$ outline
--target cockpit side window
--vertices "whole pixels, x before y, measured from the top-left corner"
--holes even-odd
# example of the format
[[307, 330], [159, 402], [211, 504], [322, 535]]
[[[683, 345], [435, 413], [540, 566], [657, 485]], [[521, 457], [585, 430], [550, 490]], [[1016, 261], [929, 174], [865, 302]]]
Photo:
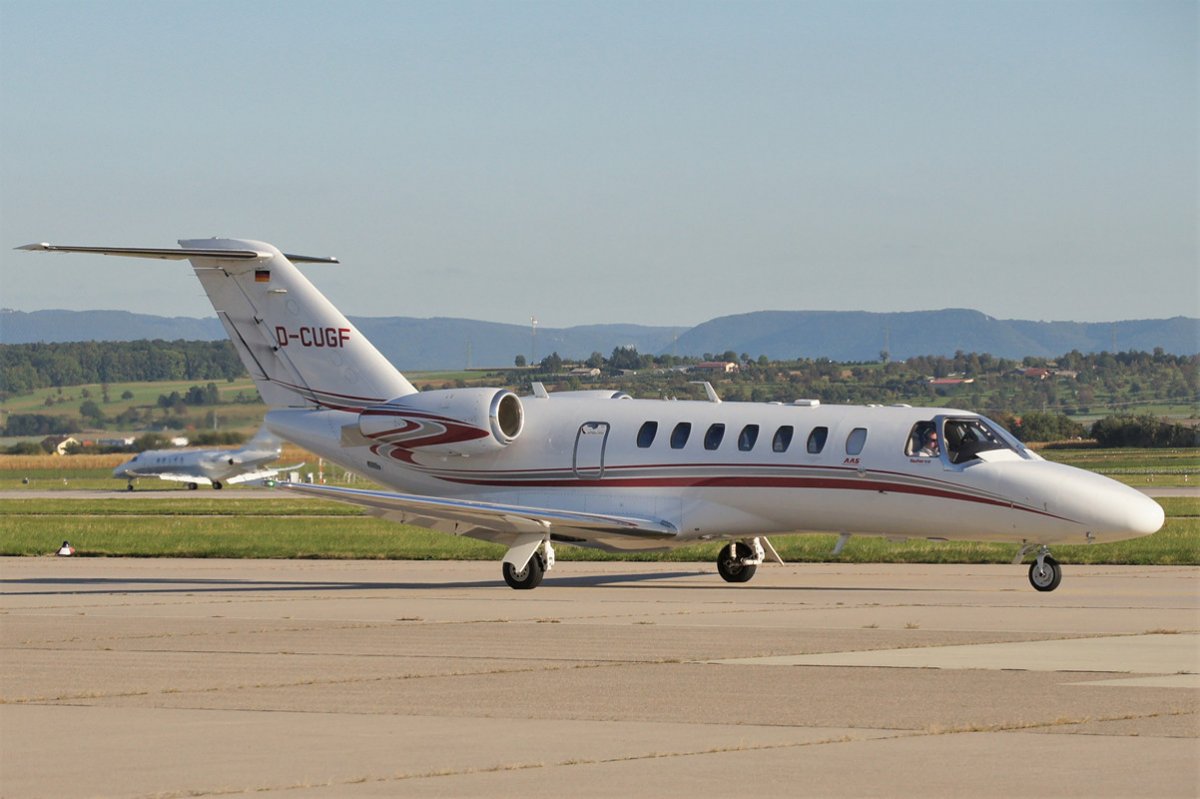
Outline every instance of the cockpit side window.
[[940, 444], [937, 431], [937, 426], [933, 420], [916, 422], [910, 433], [905, 449], [905, 454], [911, 457], [934, 458], [938, 457], [940, 453]]

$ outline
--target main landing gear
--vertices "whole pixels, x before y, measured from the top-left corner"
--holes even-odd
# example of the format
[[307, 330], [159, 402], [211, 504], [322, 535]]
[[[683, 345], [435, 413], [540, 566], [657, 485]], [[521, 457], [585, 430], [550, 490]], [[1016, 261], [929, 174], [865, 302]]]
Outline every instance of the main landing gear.
[[718, 556], [716, 563], [719, 574], [726, 582], [737, 583], [748, 582], [755, 574], [758, 566], [764, 562], [768, 552], [775, 561], [784, 563], [765, 536], [756, 538], [733, 542], [723, 547]]
[[519, 590], [526, 590], [536, 588], [542, 581], [546, 570], [540, 553], [535, 553], [529, 560], [523, 569], [518, 569], [508, 562], [502, 563], [503, 577], [509, 587]]
[[[1062, 576], [1062, 570], [1060, 565], [1050, 554], [1049, 547], [1041, 545], [1036, 558], [1029, 568], [1029, 580], [1033, 588], [1041, 592], [1047, 592], [1055, 590], [1061, 582]], [[1028, 552], [1038, 545], [1034, 544], [1023, 546], [1013, 563], [1020, 563]]]
[[548, 537], [543, 538], [539, 535], [526, 535], [517, 539], [506, 555], [502, 567], [503, 577], [508, 586], [517, 590], [530, 590], [540, 585], [546, 572], [553, 568], [555, 560], [554, 549]]

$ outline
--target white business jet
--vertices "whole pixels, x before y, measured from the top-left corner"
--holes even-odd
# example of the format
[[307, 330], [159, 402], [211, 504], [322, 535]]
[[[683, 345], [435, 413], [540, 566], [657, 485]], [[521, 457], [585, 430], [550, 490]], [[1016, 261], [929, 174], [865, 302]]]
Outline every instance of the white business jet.
[[200, 484], [211, 485], [215, 489], [221, 489], [224, 485], [263, 480], [274, 477], [281, 472], [299, 467], [262, 468], [267, 464], [279, 459], [282, 453], [282, 440], [263, 428], [245, 446], [235, 449], [185, 449], [144, 451], [114, 469], [113, 477], [128, 480], [128, 490], [132, 491], [137, 478], [155, 477], [164, 480], [185, 483], [189, 489], [195, 490]]
[[780, 560], [766, 535], [809, 532], [839, 533], [837, 552], [852, 535], [1009, 542], [1018, 547], [1014, 564], [1034, 552], [1028, 579], [1040, 592], [1056, 589], [1063, 575], [1048, 546], [1116, 541], [1151, 534], [1164, 524], [1163, 509], [1140, 492], [1097, 474], [1045, 461], [991, 420], [969, 411], [901, 406], [827, 406], [813, 400], [779, 403], [723, 403], [709, 386], [708, 401], [637, 400], [611, 390], [547, 393], [538, 383], [526, 398], [500, 387], [418, 392], [300, 272], [295, 263], [336, 263], [336, 259], [289, 255], [256, 240], [180, 240], [181, 250], [30, 245], [21, 249], [189, 260], [269, 410], [264, 424], [278, 435], [395, 490], [383, 491], [282, 483], [281, 488], [365, 506], [375, 516], [504, 544], [503, 577], [512, 588], [534, 589], [555, 563], [555, 543], [615, 550], [659, 551], [700, 541], [728, 540], [717, 559], [717, 571], [728, 582], [746, 582], [767, 557]]

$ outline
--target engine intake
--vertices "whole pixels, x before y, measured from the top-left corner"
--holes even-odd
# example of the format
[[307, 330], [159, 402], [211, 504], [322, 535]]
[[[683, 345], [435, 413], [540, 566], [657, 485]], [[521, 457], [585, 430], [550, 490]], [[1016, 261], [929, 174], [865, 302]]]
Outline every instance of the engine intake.
[[506, 389], [482, 388], [478, 389], [456, 389], [417, 393], [397, 398], [382, 405], [370, 406], [361, 412], [358, 423], [360, 433], [388, 450], [389, 454], [409, 460], [414, 453], [427, 452], [465, 456], [499, 451], [518, 438], [524, 426], [524, 411], [519, 397]]

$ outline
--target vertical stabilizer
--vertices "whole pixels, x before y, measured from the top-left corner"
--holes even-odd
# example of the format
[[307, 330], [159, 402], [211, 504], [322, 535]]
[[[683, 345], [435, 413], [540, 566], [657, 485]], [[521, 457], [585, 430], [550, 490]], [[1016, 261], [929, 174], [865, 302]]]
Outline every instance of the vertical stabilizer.
[[[265, 403], [273, 407], [314, 406], [353, 410], [415, 392], [414, 388], [310, 282], [283, 253], [267, 243], [239, 240], [180, 240], [180, 246], [192, 253], [188, 258], [242, 360], [256, 383]], [[233, 251], [252, 250], [260, 256], [252, 260], [194, 255], [198, 250]]]
[[335, 259], [285, 255], [271, 245], [253, 240], [215, 239], [180, 240], [181, 249], [75, 246], [36, 243], [17, 248], [28, 251], [82, 253], [171, 260], [189, 259], [217, 314], [265, 402], [272, 407], [316, 407], [357, 410], [417, 391], [295, 267], [294, 262], [336, 263]]

